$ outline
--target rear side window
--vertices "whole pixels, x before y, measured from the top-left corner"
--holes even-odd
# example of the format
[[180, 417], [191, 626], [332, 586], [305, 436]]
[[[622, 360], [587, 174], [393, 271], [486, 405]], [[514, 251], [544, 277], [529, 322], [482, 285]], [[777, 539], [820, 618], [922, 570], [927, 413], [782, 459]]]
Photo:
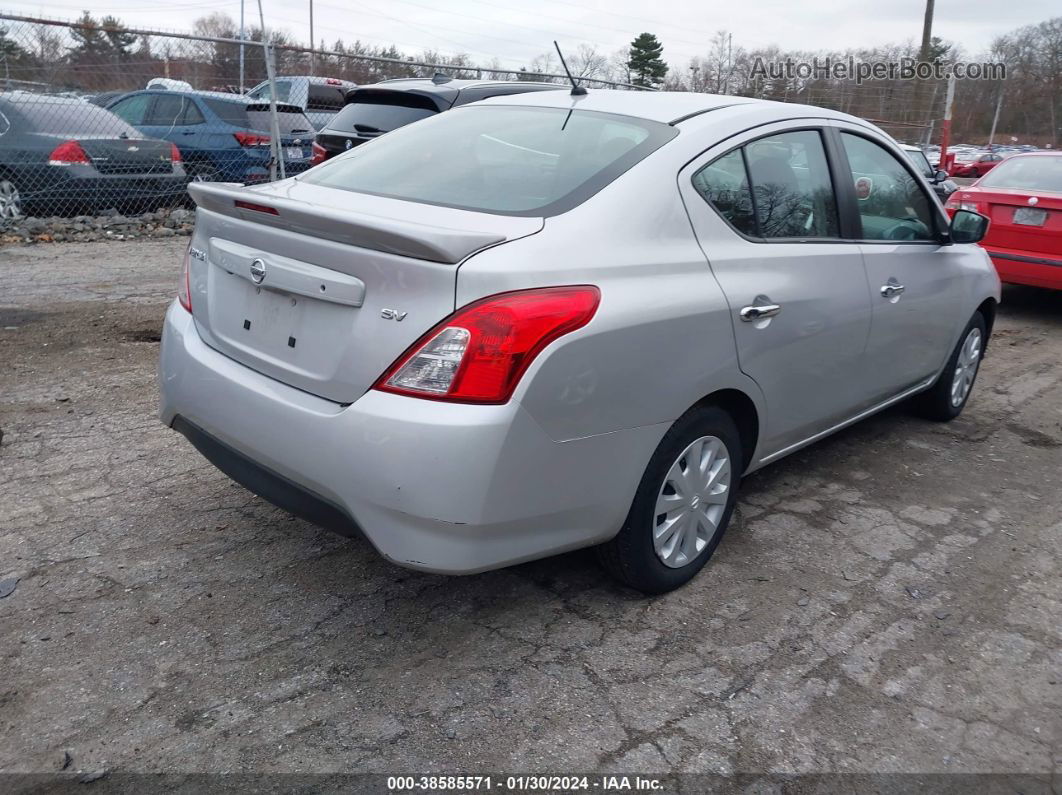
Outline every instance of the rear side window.
[[551, 216], [580, 204], [678, 133], [671, 126], [635, 118], [587, 111], [544, 108], [469, 105], [402, 128], [325, 163], [300, 178], [309, 183], [419, 202], [508, 215]]
[[837, 238], [839, 234], [838, 210], [821, 136], [815, 130], [804, 130], [773, 135], [756, 140], [717, 159], [694, 175], [693, 186], [737, 231], [750, 236], [765, 238]]
[[716, 211], [738, 231], [749, 236], [758, 236], [752, 205], [752, 198], [742, 149], [737, 149], [716, 160], [696, 173], [693, 178], [693, 186], [713, 207]]
[[887, 150], [876, 143], [856, 135], [842, 132], [841, 136], [852, 173], [862, 229], [862, 240], [926, 241], [935, 240], [932, 201], [907, 168]]
[[435, 104], [428, 98], [401, 92], [359, 92], [352, 103], [344, 106], [328, 124], [329, 129], [346, 132], [355, 131], [369, 133], [387, 132], [436, 114], [438, 110]]
[[28, 132], [50, 133], [71, 136], [92, 136], [117, 137], [124, 134], [130, 137], [141, 137], [140, 133], [112, 112], [86, 102], [74, 100], [58, 100], [41, 97], [17, 103], [13, 103], [16, 111], [28, 125]]
[[315, 84], [310, 84], [309, 89], [309, 95], [307, 101], [307, 110], [328, 111], [337, 111], [344, 105], [344, 92], [341, 87]]
[[180, 124], [184, 111], [184, 107], [187, 102], [185, 98], [174, 95], [158, 95], [145, 124], [171, 127]]

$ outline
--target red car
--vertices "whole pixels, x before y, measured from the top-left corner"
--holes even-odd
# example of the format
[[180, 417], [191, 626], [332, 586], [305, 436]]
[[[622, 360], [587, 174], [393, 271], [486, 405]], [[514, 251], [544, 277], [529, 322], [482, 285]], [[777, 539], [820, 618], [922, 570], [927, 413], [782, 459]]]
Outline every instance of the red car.
[[991, 222], [988, 232], [981, 244], [988, 252], [1003, 282], [1058, 289], [1062, 289], [1062, 153], [1039, 152], [1014, 155], [970, 186], [956, 190], [944, 206], [951, 212], [958, 209], [972, 210], [987, 216]]
[[1003, 160], [1004, 156], [994, 153], [974, 154], [971, 160], [957, 161], [952, 165], [949, 177], [981, 177]]

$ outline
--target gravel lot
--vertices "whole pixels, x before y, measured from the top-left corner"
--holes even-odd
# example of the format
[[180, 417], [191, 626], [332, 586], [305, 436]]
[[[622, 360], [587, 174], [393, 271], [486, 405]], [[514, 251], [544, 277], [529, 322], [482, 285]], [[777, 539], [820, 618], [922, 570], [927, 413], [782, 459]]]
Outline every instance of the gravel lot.
[[162, 313], [173, 291], [185, 240], [15, 246], [0, 251], [0, 582], [18, 578], [16, 590], [0, 600], [0, 771], [57, 771], [70, 753], [70, 770], [89, 771], [656, 772], [1062, 772], [1062, 294], [1008, 288], [977, 389], [964, 416], [948, 426], [925, 423], [897, 408], [747, 478], [731, 531], [713, 562], [692, 585], [651, 600], [612, 585], [586, 551], [474, 577], [448, 578], [401, 570], [381, 560], [364, 542], [340, 539], [284, 514], [230, 482], [156, 419], [155, 361]]

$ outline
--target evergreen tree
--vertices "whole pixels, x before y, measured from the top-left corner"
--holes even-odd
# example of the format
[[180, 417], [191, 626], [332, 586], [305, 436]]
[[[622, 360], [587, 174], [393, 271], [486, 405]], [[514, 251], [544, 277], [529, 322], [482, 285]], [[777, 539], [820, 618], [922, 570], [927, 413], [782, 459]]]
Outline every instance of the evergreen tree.
[[647, 33], [642, 33], [633, 40], [629, 49], [627, 65], [632, 75], [632, 82], [636, 85], [647, 87], [651, 87], [662, 82], [668, 70], [668, 66], [662, 59], [663, 46], [653, 34]]
[[137, 42], [138, 36], [128, 31], [120, 20], [113, 16], [105, 16], [101, 21], [101, 27], [105, 38], [111, 50], [111, 56], [124, 61], [133, 51], [133, 47]]
[[106, 35], [100, 28], [99, 24], [88, 11], [84, 11], [82, 16], [78, 21], [79, 27], [70, 28], [70, 36], [74, 43], [69, 49], [73, 60], [77, 61], [102, 59], [107, 56], [112, 50], [110, 43]]

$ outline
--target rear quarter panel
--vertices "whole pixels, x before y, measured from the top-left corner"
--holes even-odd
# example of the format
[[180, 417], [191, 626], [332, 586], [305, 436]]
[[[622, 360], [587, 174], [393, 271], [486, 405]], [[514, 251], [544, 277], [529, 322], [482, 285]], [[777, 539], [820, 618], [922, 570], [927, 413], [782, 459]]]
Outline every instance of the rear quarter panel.
[[601, 304], [589, 325], [551, 344], [533, 363], [514, 396], [554, 440], [561, 441], [672, 421], [709, 393], [724, 388], [740, 389], [761, 406], [757, 387], [738, 370], [728, 307], [694, 235], [674, 179], [683, 158], [664, 147], [580, 206], [547, 220], [540, 233], [475, 254], [460, 267], [457, 283], [457, 306], [498, 292], [556, 285], [593, 284], [601, 289]]

